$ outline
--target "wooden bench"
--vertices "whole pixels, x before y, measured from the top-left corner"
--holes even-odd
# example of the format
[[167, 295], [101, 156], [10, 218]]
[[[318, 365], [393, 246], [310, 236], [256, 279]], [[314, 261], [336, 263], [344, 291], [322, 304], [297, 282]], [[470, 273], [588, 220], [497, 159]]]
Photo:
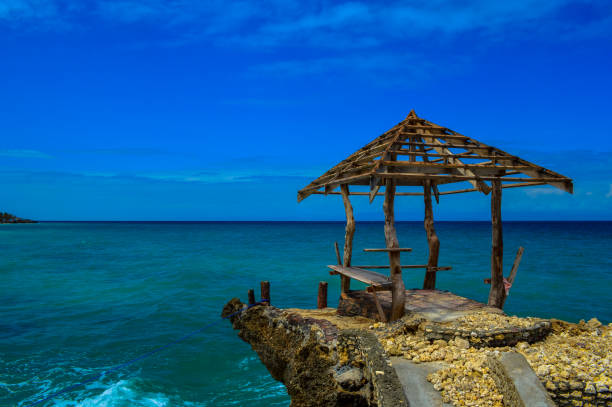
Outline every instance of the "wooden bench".
[[331, 275], [339, 274], [362, 282], [369, 285], [367, 291], [372, 293], [378, 312], [382, 322], [388, 321], [381, 306], [375, 291], [390, 291], [392, 288], [392, 282], [390, 278], [382, 274], [372, 271], [354, 267], [347, 267], [339, 265], [327, 265], [333, 271], [329, 271]]
[[374, 291], [389, 291], [392, 287], [391, 279], [387, 276], [373, 271], [355, 267], [347, 267], [339, 265], [328, 265], [329, 268], [333, 270], [329, 274], [334, 275], [338, 274], [363, 282], [369, 286], [367, 290], [371, 292]]

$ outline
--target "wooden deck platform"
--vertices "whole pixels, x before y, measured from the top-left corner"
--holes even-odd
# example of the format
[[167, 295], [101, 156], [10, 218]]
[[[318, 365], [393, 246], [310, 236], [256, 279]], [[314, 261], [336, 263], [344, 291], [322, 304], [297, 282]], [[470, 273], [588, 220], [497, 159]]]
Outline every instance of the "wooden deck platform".
[[[480, 311], [503, 314], [503, 311], [471, 299], [459, 296], [448, 291], [430, 290], [406, 290], [406, 299], [405, 308], [406, 314], [415, 314], [431, 321], [440, 322], [451, 321], [469, 313]], [[359, 315], [374, 319], [378, 319], [378, 313], [372, 293], [364, 291], [351, 291], [342, 295], [338, 307], [338, 314], [349, 316]], [[378, 299], [386, 314], [391, 310], [391, 292], [377, 292]]]

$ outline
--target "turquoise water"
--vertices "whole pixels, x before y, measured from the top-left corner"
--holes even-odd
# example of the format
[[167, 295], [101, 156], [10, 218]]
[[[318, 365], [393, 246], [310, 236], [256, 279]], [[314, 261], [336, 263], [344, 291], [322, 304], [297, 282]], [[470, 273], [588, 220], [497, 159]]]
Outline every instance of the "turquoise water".
[[[42, 223], [30, 225], [0, 225], [0, 403], [24, 406], [64, 387], [80, 382], [85, 376], [113, 367], [219, 318], [220, 310], [229, 298], [239, 296], [245, 301], [247, 289], [257, 288], [260, 280], [270, 280], [272, 303], [282, 307], [315, 307], [318, 281], [329, 280], [330, 305], [335, 306], [339, 289], [338, 277], [329, 277], [325, 265], [335, 263], [333, 241], [343, 242], [344, 226], [340, 223]], [[288, 406], [289, 399], [283, 386], [272, 379], [249, 346], [239, 339], [225, 320], [188, 341], [119, 372], [114, 373], [43, 405], [76, 406]], [[575, 321], [596, 316], [605, 323], [612, 322], [612, 222], [518, 222], [504, 224], [505, 267], [508, 271], [519, 244], [526, 248], [515, 284], [506, 303], [507, 313], [560, 318]], [[438, 272], [438, 287], [485, 302], [489, 288], [482, 283], [490, 268], [490, 225], [485, 222], [439, 222], [436, 226], [441, 242], [440, 265], [453, 265], [453, 271]], [[379, 223], [357, 224], [354, 263], [385, 264], [385, 254], [360, 252], [363, 247], [384, 247], [383, 226]], [[426, 241], [422, 223], [399, 223], [398, 234], [401, 245], [415, 250], [401, 256], [404, 263], [425, 263]], [[423, 271], [404, 271], [406, 288], [421, 286]]]

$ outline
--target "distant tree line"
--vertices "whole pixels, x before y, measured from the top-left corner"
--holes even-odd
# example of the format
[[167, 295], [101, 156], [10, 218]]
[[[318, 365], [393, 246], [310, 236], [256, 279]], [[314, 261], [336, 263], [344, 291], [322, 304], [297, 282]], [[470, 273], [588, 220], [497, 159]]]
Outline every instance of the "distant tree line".
[[0, 212], [0, 223], [34, 223], [35, 221], [30, 220], [17, 217], [13, 215], [6, 212]]

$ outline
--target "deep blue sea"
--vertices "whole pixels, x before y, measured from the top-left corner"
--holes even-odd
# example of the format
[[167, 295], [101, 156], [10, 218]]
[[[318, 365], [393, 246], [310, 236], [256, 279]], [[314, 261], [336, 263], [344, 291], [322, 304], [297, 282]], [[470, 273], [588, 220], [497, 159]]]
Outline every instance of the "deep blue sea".
[[[328, 275], [325, 265], [336, 263], [333, 242], [343, 243], [343, 223], [47, 223], [0, 226], [0, 406], [26, 406], [54, 392], [127, 361], [218, 319], [223, 305], [234, 296], [245, 301], [248, 288], [258, 289], [260, 280], [270, 280], [272, 304], [282, 307], [315, 307], [318, 281], [329, 280], [330, 306], [336, 306], [340, 279]], [[40, 405], [75, 406], [288, 406], [289, 400], [283, 385], [273, 380], [250, 347], [239, 339], [226, 320], [181, 344]], [[612, 321], [612, 222], [509, 222], [504, 224], [505, 269], [507, 275], [518, 247], [525, 246], [525, 253], [506, 305], [509, 314], [559, 318], [572, 321], [596, 317], [606, 324]], [[482, 284], [490, 269], [490, 224], [486, 222], [439, 222], [435, 225], [441, 241], [440, 266], [452, 265], [453, 270], [438, 272], [438, 288], [486, 302], [489, 286]], [[361, 252], [365, 247], [384, 247], [383, 223], [358, 223], [355, 238], [354, 264], [386, 264], [386, 254]], [[401, 247], [412, 247], [414, 252], [402, 255], [403, 264], [425, 264], [427, 256], [426, 237], [422, 222], [398, 223], [398, 235]], [[421, 287], [423, 271], [405, 270], [406, 288]]]

